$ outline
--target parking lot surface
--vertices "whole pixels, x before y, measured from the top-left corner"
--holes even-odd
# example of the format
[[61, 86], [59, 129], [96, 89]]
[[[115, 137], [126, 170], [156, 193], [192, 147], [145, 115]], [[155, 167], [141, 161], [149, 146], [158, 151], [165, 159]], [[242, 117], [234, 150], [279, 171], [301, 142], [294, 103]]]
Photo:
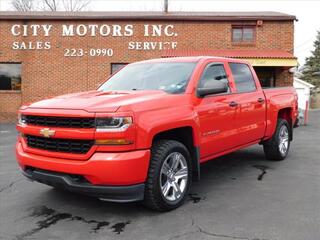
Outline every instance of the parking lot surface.
[[316, 240], [320, 238], [320, 111], [311, 111], [309, 126], [302, 126], [294, 131], [294, 137], [289, 154], [286, 160], [281, 162], [272, 162], [265, 160], [262, 147], [257, 145], [219, 158], [204, 164], [201, 168], [201, 181], [193, 183], [190, 194], [185, 204], [178, 209], [167, 213], [159, 213], [145, 209], [140, 203], [124, 204], [119, 204], [103, 202], [93, 198], [56, 190], [48, 186], [26, 180], [20, 173], [15, 159], [14, 146], [17, 134], [14, 125], [0, 124], [0, 239], [37, 239], [41, 240], [52, 239], [84, 240], [91, 239], [146, 239], [150, 240], [175, 239], [200, 239], [225, 240], [231, 239], [260, 240], [282, 239], [289, 240]]

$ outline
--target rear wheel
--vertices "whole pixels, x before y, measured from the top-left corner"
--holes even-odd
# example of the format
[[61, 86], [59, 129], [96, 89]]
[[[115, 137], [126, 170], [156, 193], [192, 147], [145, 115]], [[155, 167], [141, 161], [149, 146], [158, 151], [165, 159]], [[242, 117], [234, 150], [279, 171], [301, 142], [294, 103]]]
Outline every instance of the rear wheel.
[[160, 140], [155, 142], [152, 148], [151, 153], [150, 165], [146, 184], [144, 204], [148, 207], [160, 211], [168, 211], [179, 207], [184, 201], [190, 187], [192, 177], [191, 166], [190, 164], [191, 160], [190, 154], [186, 147], [180, 142], [172, 140]]
[[267, 159], [272, 160], [278, 161], [283, 160], [285, 159], [289, 151], [290, 145], [290, 127], [288, 122], [284, 119], [278, 119], [276, 131], [275, 132], [271, 139], [270, 139], [263, 144], [265, 155]]

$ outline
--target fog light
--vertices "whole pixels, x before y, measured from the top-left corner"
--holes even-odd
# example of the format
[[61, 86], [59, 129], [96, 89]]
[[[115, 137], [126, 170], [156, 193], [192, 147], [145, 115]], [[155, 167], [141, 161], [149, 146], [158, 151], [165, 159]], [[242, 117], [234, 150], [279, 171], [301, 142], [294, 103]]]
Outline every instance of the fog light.
[[98, 145], [125, 145], [132, 144], [133, 142], [132, 140], [124, 139], [97, 139], [99, 140], [95, 140], [95, 144]]

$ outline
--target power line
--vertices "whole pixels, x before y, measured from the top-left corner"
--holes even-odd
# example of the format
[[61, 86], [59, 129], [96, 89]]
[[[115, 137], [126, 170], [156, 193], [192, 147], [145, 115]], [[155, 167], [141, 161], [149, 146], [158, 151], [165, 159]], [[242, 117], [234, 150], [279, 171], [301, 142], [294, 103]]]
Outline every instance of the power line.
[[311, 41], [315, 40], [314, 39], [314, 36], [310, 38], [297, 46], [294, 47], [294, 49], [297, 49], [303, 46]]

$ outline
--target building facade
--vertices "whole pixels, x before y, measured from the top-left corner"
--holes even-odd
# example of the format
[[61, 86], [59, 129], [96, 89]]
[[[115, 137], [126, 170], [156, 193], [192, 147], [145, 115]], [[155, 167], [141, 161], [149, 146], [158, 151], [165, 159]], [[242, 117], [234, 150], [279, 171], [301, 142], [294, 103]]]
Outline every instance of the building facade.
[[272, 12], [232, 12], [184, 13], [138, 12], [134, 13], [98, 12], [83, 12], [70, 14], [62, 12], [51, 13], [37, 12], [30, 13], [0, 12], [0, 34], [1, 38], [0, 53], [0, 122], [15, 122], [17, 109], [23, 104], [62, 94], [94, 89], [107, 78], [110, 74], [126, 64], [137, 61], [153, 58], [202, 55], [221, 56], [246, 59], [254, 65], [263, 87], [284, 86], [293, 86], [293, 76], [289, 69], [296, 65], [297, 61], [293, 54], [294, 42], [294, 26], [295, 16]]

